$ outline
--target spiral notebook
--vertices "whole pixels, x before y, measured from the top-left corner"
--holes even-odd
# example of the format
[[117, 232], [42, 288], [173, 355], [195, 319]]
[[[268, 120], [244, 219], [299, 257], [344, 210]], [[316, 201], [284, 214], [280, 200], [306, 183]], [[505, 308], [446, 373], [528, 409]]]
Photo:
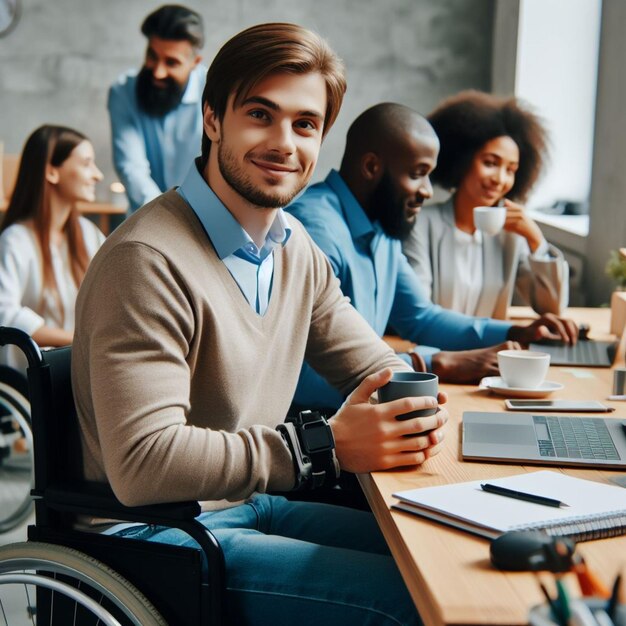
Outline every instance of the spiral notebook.
[[[626, 488], [619, 487], [577, 478], [557, 472], [545, 470], [496, 479], [483, 480], [403, 491], [392, 494], [399, 500], [392, 508], [402, 510], [488, 538], [492, 539], [507, 531], [520, 530], [541, 530], [550, 535], [568, 536], [577, 541], [583, 541], [616, 536], [626, 534]], [[486, 492], [482, 490], [480, 484], [485, 482], [523, 492], [555, 499], [569, 506], [556, 508]]]

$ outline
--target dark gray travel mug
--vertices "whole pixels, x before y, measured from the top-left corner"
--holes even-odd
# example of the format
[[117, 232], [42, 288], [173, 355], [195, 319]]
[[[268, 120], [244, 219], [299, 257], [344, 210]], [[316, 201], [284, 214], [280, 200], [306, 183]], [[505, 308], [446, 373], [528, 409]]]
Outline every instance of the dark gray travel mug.
[[[418, 397], [431, 396], [437, 398], [438, 394], [438, 378], [435, 374], [419, 372], [394, 372], [391, 380], [377, 391], [380, 403], [390, 401], [406, 397]], [[438, 411], [437, 407], [408, 412], [395, 417], [399, 420], [404, 420], [416, 417], [423, 417], [433, 415]]]

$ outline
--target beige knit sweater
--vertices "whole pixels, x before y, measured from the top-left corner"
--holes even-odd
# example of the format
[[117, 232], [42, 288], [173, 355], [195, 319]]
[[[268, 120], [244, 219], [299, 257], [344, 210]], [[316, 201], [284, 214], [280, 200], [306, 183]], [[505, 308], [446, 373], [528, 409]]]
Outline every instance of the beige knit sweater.
[[72, 369], [74, 391], [82, 433], [85, 475], [90, 480], [109, 481], [119, 499], [129, 505], [186, 500], [210, 500], [212, 507], [226, 506], [261, 491], [291, 489], [294, 483], [292, 459], [276, 427], [286, 416], [304, 356], [344, 393], [352, 389], [365, 376], [387, 366], [407, 368], [377, 336], [342, 295], [329, 264], [295, 218], [289, 217], [294, 232], [285, 247], [276, 249], [273, 284], [268, 310], [262, 317], [251, 309], [225, 265], [221, 262], [190, 206], [173, 190], [156, 199], [120, 226], [107, 240], [91, 264], [78, 295]]

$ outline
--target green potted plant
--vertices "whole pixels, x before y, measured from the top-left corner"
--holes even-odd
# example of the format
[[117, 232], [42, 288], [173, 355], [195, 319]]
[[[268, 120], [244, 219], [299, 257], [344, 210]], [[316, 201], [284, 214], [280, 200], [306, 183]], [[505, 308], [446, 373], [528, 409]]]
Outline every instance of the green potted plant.
[[618, 250], [611, 250], [609, 259], [605, 268], [606, 273], [615, 281], [616, 287], [611, 296], [611, 332], [620, 338], [626, 325], [626, 248], [621, 248]]
[[606, 273], [614, 280], [617, 286], [617, 290], [622, 291], [626, 291], [626, 248], [620, 248], [620, 250], [610, 250], [610, 256], [605, 268]]

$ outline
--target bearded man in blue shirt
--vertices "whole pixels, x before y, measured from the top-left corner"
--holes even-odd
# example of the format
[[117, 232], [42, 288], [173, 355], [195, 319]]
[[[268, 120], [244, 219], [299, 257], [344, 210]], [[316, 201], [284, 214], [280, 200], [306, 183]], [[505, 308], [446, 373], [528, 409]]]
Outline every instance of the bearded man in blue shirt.
[[[429, 176], [436, 165], [439, 149], [437, 136], [427, 120], [408, 107], [393, 103], [383, 103], [370, 108], [359, 116], [350, 127], [340, 171], [331, 171], [324, 182], [312, 186], [286, 210], [302, 222], [313, 239], [326, 254], [346, 296], [380, 336], [389, 325], [404, 339], [419, 344], [415, 351], [401, 356], [417, 370], [426, 369], [437, 374], [443, 382], [470, 383], [497, 373], [497, 351], [544, 338], [562, 339], [573, 344], [578, 336], [575, 323], [548, 313], [526, 326], [514, 325], [509, 322], [463, 315], [432, 304], [401, 250], [401, 242], [410, 232], [423, 202], [433, 195]], [[305, 362], [293, 404], [308, 407], [337, 408], [345, 399]]]
[[180, 5], [164, 5], [152, 13], [144, 20], [141, 29], [148, 41], [144, 65], [139, 71], [132, 70], [119, 77], [109, 90], [108, 107], [111, 122], [113, 158], [116, 171], [126, 189], [131, 213], [163, 192], [182, 183], [193, 161], [200, 153], [199, 138], [203, 133], [201, 101], [206, 69], [201, 63], [200, 51], [204, 42], [202, 18], [198, 13]]

